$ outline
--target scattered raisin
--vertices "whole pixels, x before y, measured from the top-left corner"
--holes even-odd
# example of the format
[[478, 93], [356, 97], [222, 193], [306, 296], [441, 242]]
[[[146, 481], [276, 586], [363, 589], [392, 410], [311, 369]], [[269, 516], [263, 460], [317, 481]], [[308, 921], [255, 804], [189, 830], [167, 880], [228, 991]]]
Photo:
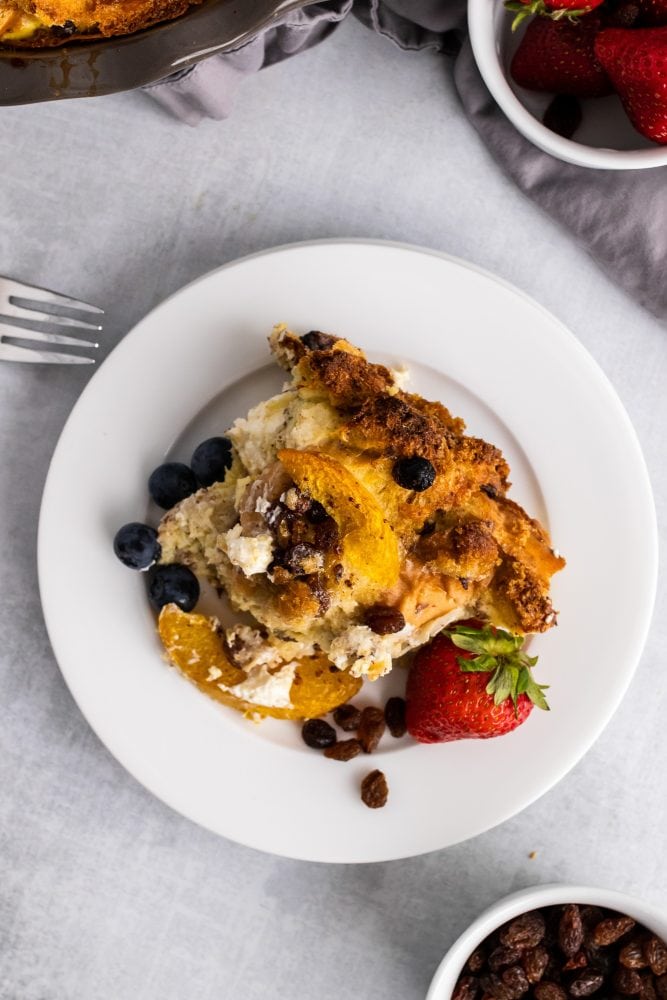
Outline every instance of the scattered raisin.
[[324, 551], [334, 551], [338, 549], [340, 538], [338, 527], [335, 521], [332, 517], [328, 516], [322, 520], [316, 523], [314, 531], [316, 545]]
[[503, 927], [500, 932], [500, 940], [502, 944], [522, 950], [534, 947], [543, 940], [545, 932], [545, 919], [539, 911], [531, 911], [516, 918]]
[[358, 755], [361, 751], [361, 745], [358, 739], [354, 738], [339, 741], [328, 747], [324, 752], [324, 756], [339, 761], [349, 761]]
[[384, 714], [381, 709], [373, 707], [367, 707], [362, 711], [358, 729], [358, 738], [365, 753], [371, 753], [376, 749], [385, 730], [385, 723]]
[[655, 936], [651, 936], [644, 944], [644, 956], [654, 975], [660, 977], [667, 974], [667, 944]]
[[395, 696], [388, 699], [384, 711], [384, 715], [387, 726], [391, 734], [395, 738], [400, 738], [404, 736], [407, 731], [406, 714], [406, 704], [405, 699]]
[[584, 930], [579, 907], [575, 904], [567, 904], [564, 909], [558, 928], [558, 942], [561, 949], [568, 958], [573, 957], [581, 949], [584, 939]]
[[591, 937], [594, 944], [600, 946], [607, 946], [614, 943], [635, 926], [635, 922], [632, 918], [621, 915], [601, 920], [594, 928]]
[[576, 998], [587, 997], [593, 994], [603, 985], [604, 977], [602, 974], [592, 971], [586, 971], [579, 974], [569, 985], [569, 991], [570, 995]]
[[302, 729], [302, 737], [305, 743], [310, 747], [314, 749], [324, 749], [332, 746], [336, 741], [336, 733], [333, 727], [323, 720], [319, 719], [311, 719], [304, 723]]
[[382, 635], [393, 634], [399, 632], [404, 628], [406, 623], [403, 614], [397, 609], [388, 606], [380, 605], [375, 605], [366, 609], [364, 616], [364, 624], [377, 634]]
[[357, 730], [361, 718], [361, 714], [360, 710], [351, 704], [345, 704], [335, 709], [333, 713], [333, 717], [336, 724], [345, 732], [352, 732]]
[[388, 797], [388, 786], [384, 773], [378, 770], [374, 770], [367, 775], [363, 780], [361, 784], [361, 797], [364, 804], [371, 808], [381, 808], [386, 804]]

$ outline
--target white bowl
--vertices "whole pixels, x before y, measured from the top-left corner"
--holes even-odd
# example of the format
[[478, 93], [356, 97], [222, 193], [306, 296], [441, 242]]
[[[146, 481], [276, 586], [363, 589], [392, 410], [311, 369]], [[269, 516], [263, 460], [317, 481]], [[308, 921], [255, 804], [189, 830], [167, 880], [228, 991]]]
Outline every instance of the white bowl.
[[534, 909], [569, 903], [601, 906], [630, 916], [661, 938], [667, 940], [667, 915], [643, 901], [612, 890], [576, 885], [548, 884], [526, 888], [505, 897], [490, 907], [463, 932], [443, 958], [432, 980], [426, 1000], [450, 1000], [456, 983], [466, 961], [475, 948], [495, 930], [506, 922], [521, 914]]
[[540, 119], [552, 96], [529, 91], [514, 84], [509, 74], [509, 64], [522, 34], [522, 29], [513, 34], [511, 30], [512, 14], [505, 10], [501, 0], [468, 0], [468, 20], [472, 48], [480, 72], [490, 92], [509, 119], [522, 134], [542, 150], [564, 161], [586, 167], [618, 170], [650, 168], [667, 165], [667, 146], [656, 146], [637, 133], [629, 121], [616, 95], [582, 101], [583, 121], [574, 139], [563, 138], [545, 127]]

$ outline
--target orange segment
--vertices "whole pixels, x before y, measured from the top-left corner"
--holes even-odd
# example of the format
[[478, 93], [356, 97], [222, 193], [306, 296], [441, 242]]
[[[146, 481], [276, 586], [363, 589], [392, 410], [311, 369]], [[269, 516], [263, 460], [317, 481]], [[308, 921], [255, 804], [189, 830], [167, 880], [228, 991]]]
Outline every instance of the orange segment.
[[158, 631], [169, 660], [175, 666], [202, 691], [214, 699], [241, 712], [284, 719], [301, 719], [317, 717], [331, 711], [351, 698], [359, 691], [362, 682], [348, 673], [335, 670], [324, 655], [302, 658], [298, 663], [290, 692], [291, 708], [274, 708], [245, 701], [218, 686], [232, 687], [246, 680], [245, 672], [231, 663], [227, 656], [215, 620], [206, 616], [183, 612], [174, 603], [164, 607], [159, 615]]
[[397, 582], [399, 570], [399, 554], [397, 537], [385, 519], [382, 510], [371, 493], [359, 482], [345, 466], [321, 453], [286, 449], [278, 452], [278, 458], [299, 488], [321, 503], [336, 521], [343, 540], [344, 562], [358, 575], [383, 588], [391, 587]]

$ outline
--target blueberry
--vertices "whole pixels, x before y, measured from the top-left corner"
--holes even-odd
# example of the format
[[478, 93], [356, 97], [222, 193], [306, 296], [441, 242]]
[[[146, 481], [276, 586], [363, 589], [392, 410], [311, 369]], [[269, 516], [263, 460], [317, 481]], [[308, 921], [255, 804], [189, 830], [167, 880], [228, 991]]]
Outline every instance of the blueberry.
[[195, 606], [199, 597], [200, 589], [198, 581], [194, 574], [185, 566], [178, 564], [157, 566], [152, 574], [149, 586], [149, 596], [152, 603], [158, 610], [167, 604], [174, 603], [184, 611], [191, 611]]
[[393, 465], [392, 475], [396, 483], [404, 489], [419, 492], [423, 492], [432, 486], [435, 480], [436, 474], [433, 464], [427, 459], [417, 456], [401, 459]]
[[148, 484], [149, 493], [156, 504], [165, 509], [170, 509], [179, 502], [196, 491], [198, 486], [195, 476], [191, 469], [183, 463], [171, 462], [162, 465], [154, 470], [149, 479]]
[[132, 569], [139, 570], [146, 570], [158, 560], [161, 554], [161, 550], [156, 531], [147, 525], [136, 522], [131, 522], [121, 527], [115, 535], [113, 546], [115, 554], [123, 564]]
[[202, 442], [194, 451], [191, 461], [191, 468], [196, 478], [201, 486], [207, 487], [217, 482], [224, 482], [227, 470], [232, 466], [232, 443], [227, 437], [213, 437]]

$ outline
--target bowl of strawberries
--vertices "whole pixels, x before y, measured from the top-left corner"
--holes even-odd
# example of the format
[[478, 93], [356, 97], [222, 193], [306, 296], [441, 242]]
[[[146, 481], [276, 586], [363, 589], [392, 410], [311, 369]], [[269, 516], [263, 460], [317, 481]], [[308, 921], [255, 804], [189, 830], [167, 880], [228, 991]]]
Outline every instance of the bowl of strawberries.
[[586, 167], [617, 170], [650, 168], [667, 165], [667, 0], [504, 0], [467, 0], [471, 42], [477, 65], [492, 95], [516, 128], [539, 148], [564, 161]]

